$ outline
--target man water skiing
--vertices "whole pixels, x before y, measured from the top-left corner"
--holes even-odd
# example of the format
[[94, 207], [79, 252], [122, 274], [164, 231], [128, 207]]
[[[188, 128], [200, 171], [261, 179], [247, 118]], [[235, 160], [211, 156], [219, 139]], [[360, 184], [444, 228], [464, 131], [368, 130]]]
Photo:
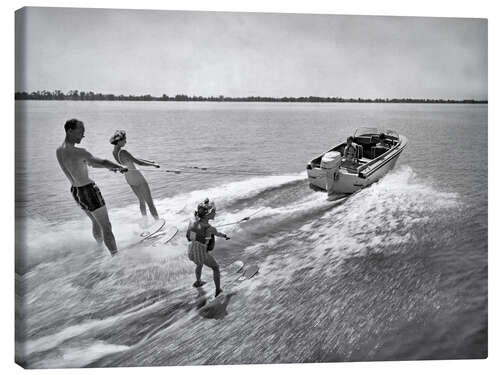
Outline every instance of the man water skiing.
[[95, 157], [89, 152], [83, 148], [75, 147], [75, 144], [79, 144], [84, 137], [85, 128], [82, 121], [75, 119], [70, 119], [65, 123], [64, 127], [66, 134], [64, 141], [56, 152], [57, 159], [61, 168], [71, 184], [71, 192], [76, 202], [84, 211], [90, 219], [92, 223], [93, 236], [100, 245], [104, 240], [104, 242], [109, 251], [112, 256], [117, 253], [117, 248], [115, 239], [112, 230], [104, 200], [97, 185], [88, 177], [88, 165], [97, 168], [106, 168], [113, 171], [126, 172], [127, 168], [107, 160]]

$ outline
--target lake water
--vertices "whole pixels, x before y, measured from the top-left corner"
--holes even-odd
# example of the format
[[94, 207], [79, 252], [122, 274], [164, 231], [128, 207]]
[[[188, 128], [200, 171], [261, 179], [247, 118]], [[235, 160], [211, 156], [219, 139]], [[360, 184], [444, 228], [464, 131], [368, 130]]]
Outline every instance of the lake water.
[[[487, 354], [487, 105], [235, 103], [129, 102], [53, 102], [16, 101], [16, 294], [16, 359], [28, 367], [128, 366], [464, 358], [484, 358]], [[97, 156], [112, 159], [109, 138], [117, 128], [128, 131], [127, 149], [138, 157], [158, 161], [164, 169], [207, 167], [207, 172], [172, 174], [159, 171], [145, 172], [161, 216], [179, 228], [179, 234], [166, 246], [132, 246], [141, 230], [138, 203], [123, 176], [99, 168], [90, 170], [106, 201], [121, 254], [113, 259], [96, 246], [91, 235], [90, 221], [71, 199], [68, 182], [56, 162], [55, 150], [64, 138], [63, 122], [75, 116], [85, 122], [86, 134], [81, 146]], [[309, 160], [343, 140], [359, 126], [387, 127], [407, 136], [409, 144], [388, 176], [337, 207], [326, 201], [325, 194], [309, 190], [304, 168]], [[197, 291], [193, 289], [194, 265], [186, 258], [185, 230], [197, 202], [207, 197], [217, 201], [218, 213], [214, 225], [227, 224], [256, 213], [247, 221], [224, 228], [232, 240], [217, 242], [215, 254], [221, 266], [223, 289], [231, 296], [223, 312], [211, 320], [199, 315], [196, 306]], [[252, 279], [238, 283], [228, 267], [235, 259], [260, 266], [260, 272]], [[205, 291], [212, 295], [211, 270], [204, 269]]]

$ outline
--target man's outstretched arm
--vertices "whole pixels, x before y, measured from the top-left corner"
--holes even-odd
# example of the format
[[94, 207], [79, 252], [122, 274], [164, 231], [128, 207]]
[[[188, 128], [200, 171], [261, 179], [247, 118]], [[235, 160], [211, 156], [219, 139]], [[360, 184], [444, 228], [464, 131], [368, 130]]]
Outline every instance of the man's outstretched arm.
[[89, 152], [85, 150], [82, 150], [85, 159], [88, 164], [89, 165], [95, 168], [106, 168], [110, 170], [117, 171], [124, 173], [128, 171], [128, 168], [125, 167], [119, 164], [113, 162], [109, 160], [105, 159], [98, 158], [94, 156]]

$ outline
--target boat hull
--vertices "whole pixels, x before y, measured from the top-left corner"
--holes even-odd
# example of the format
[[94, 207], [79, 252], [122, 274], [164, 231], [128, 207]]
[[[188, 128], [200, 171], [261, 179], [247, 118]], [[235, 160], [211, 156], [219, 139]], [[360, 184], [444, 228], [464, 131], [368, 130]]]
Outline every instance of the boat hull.
[[[350, 194], [368, 186], [384, 177], [395, 165], [399, 156], [399, 155], [392, 159], [385, 165], [365, 178], [360, 177], [358, 173], [350, 173], [346, 171], [340, 171], [338, 180], [333, 183], [333, 192], [340, 194]], [[311, 188], [319, 190], [327, 191], [327, 183], [326, 170], [319, 168], [314, 168], [307, 171], [308, 177]]]
[[[385, 154], [370, 161], [356, 170], [349, 170], [341, 167], [337, 173], [337, 178], [332, 181], [332, 185], [329, 190], [329, 194], [351, 194], [370, 185], [384, 177], [395, 165], [406, 145], [406, 139], [402, 136], [399, 145]], [[327, 170], [320, 167], [313, 167], [309, 164], [307, 172], [309, 182], [312, 189], [326, 191], [327, 189]]]

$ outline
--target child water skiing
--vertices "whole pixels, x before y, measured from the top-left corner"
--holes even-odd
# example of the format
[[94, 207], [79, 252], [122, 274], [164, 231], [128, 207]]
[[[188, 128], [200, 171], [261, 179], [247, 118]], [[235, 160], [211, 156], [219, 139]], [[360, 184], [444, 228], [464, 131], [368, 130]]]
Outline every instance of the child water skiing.
[[190, 222], [186, 234], [189, 243], [188, 250], [188, 256], [190, 260], [196, 264], [195, 274], [196, 280], [192, 287], [198, 288], [205, 284], [201, 279], [203, 265], [210, 267], [213, 272], [213, 277], [215, 285], [215, 298], [222, 292], [220, 285], [220, 271], [219, 266], [214, 256], [210, 252], [215, 248], [215, 236], [221, 237], [229, 240], [230, 238], [225, 234], [220, 232], [214, 227], [210, 225], [208, 221], [214, 219], [216, 214], [216, 208], [214, 203], [207, 198], [205, 201], [199, 204], [194, 214], [194, 221]]

